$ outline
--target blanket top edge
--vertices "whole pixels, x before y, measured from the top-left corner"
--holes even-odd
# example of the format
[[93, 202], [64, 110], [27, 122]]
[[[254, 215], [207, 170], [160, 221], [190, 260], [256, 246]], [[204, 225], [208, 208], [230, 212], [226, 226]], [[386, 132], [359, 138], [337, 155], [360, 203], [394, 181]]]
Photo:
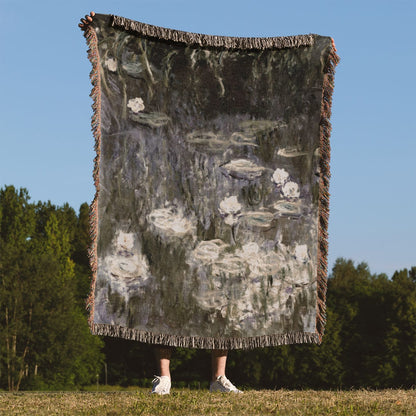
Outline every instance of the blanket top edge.
[[154, 38], [161, 40], [187, 44], [188, 45], [196, 45], [204, 47], [214, 47], [230, 49], [274, 49], [293, 48], [305, 46], [312, 46], [319, 35], [314, 34], [271, 37], [238, 37], [219, 35], [212, 35], [182, 31], [181, 30], [171, 29], [140, 22], [130, 19], [115, 15], [96, 14], [97, 17], [108, 18], [111, 26], [115, 28], [125, 30], [143, 36]]

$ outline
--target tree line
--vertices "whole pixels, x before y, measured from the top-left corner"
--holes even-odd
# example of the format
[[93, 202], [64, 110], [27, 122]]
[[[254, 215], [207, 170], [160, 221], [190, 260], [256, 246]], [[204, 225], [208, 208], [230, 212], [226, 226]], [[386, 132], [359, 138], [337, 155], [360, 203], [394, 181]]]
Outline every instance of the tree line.
[[[156, 372], [152, 346], [122, 339], [93, 336], [89, 332], [85, 303], [90, 287], [90, 271], [87, 251], [90, 243], [89, 232], [89, 207], [82, 203], [77, 214], [68, 204], [56, 206], [48, 202], [31, 202], [27, 189], [6, 186], [0, 190], [0, 389], [15, 391], [22, 389], [73, 389], [97, 383], [149, 386], [151, 377]], [[372, 274], [365, 262], [355, 265], [353, 261], [340, 258], [336, 262], [328, 279], [326, 331], [321, 345], [302, 344], [249, 350], [234, 350], [229, 353], [227, 368], [229, 378], [237, 385], [255, 388], [338, 388], [365, 387], [369, 388], [410, 387], [416, 385], [416, 267], [397, 271], [390, 279], [384, 274]], [[174, 382], [178, 386], [207, 386], [210, 378], [210, 356], [209, 351], [175, 348], [171, 364]]]

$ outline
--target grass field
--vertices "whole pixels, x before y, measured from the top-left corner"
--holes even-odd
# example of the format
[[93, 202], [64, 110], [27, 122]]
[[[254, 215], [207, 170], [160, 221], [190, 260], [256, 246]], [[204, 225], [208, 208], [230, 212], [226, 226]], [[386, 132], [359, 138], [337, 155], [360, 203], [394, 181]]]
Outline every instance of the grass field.
[[38, 392], [0, 393], [0, 415], [98, 415], [102, 416], [141, 415], [255, 415], [368, 415], [416, 415], [416, 390], [386, 390], [372, 391], [362, 390], [340, 391], [318, 391], [306, 390], [302, 391], [282, 390], [273, 391], [265, 390], [257, 391], [253, 390], [245, 391], [243, 395], [227, 394], [211, 394], [204, 390], [191, 390], [185, 389], [172, 391], [169, 396], [150, 395], [145, 388], [125, 391], [89, 392]]

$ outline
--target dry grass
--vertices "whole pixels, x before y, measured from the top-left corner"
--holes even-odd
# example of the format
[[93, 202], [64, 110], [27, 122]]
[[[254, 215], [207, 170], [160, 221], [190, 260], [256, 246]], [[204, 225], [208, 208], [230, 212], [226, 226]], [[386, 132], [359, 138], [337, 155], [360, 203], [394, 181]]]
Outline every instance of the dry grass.
[[291, 391], [287, 390], [269, 391], [246, 391], [243, 395], [225, 394], [214, 394], [201, 390], [175, 390], [168, 396], [149, 395], [148, 390], [141, 389], [133, 391], [95, 392], [44, 392], [0, 393], [0, 415], [97, 415], [104, 416], [139, 415], [284, 415], [389, 415], [416, 415], [416, 390], [391, 390], [369, 391], [365, 390], [345, 391]]

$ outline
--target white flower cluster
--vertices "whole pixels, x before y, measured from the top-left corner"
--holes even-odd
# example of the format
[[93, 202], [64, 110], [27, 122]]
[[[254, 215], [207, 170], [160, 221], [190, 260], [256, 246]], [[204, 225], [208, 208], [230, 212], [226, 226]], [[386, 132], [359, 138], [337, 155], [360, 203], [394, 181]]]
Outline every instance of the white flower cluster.
[[281, 192], [285, 198], [290, 199], [298, 199], [300, 195], [299, 187], [297, 183], [289, 180], [289, 173], [283, 169], [277, 168], [274, 172], [272, 176], [271, 181], [275, 183], [279, 187], [281, 188]]
[[282, 192], [285, 197], [289, 199], [295, 199], [299, 198], [300, 194], [300, 192], [298, 184], [294, 182], [290, 181], [284, 184], [282, 188]]
[[139, 113], [139, 112], [144, 110], [145, 106], [144, 105], [143, 99], [139, 97], [135, 97], [137, 98], [130, 99], [128, 102], [127, 107], [128, 107], [135, 113]]
[[117, 70], [117, 61], [115, 59], [111, 58], [107, 58], [104, 63], [107, 67], [109, 71], [116, 72]]
[[220, 214], [224, 217], [224, 222], [228, 225], [232, 226], [237, 224], [239, 216], [241, 212], [242, 206], [238, 201], [236, 196], [233, 196], [226, 198], [222, 201], [219, 206], [219, 210]]
[[129, 251], [133, 249], [134, 245], [134, 235], [131, 233], [126, 233], [119, 231], [117, 236], [116, 237], [116, 246], [119, 251], [124, 250]]
[[300, 245], [296, 244], [294, 255], [297, 260], [301, 263], [307, 263], [309, 259], [308, 250], [307, 245]]
[[283, 169], [277, 168], [274, 172], [271, 180], [278, 186], [281, 186], [288, 180], [289, 176], [288, 172]]
[[115, 277], [127, 279], [136, 277], [140, 277], [142, 281], [147, 280], [148, 276], [148, 264], [146, 258], [141, 253], [134, 249], [134, 234], [118, 231], [114, 241], [115, 251], [113, 255], [106, 257], [104, 261], [107, 269], [110, 271], [111, 275]]

